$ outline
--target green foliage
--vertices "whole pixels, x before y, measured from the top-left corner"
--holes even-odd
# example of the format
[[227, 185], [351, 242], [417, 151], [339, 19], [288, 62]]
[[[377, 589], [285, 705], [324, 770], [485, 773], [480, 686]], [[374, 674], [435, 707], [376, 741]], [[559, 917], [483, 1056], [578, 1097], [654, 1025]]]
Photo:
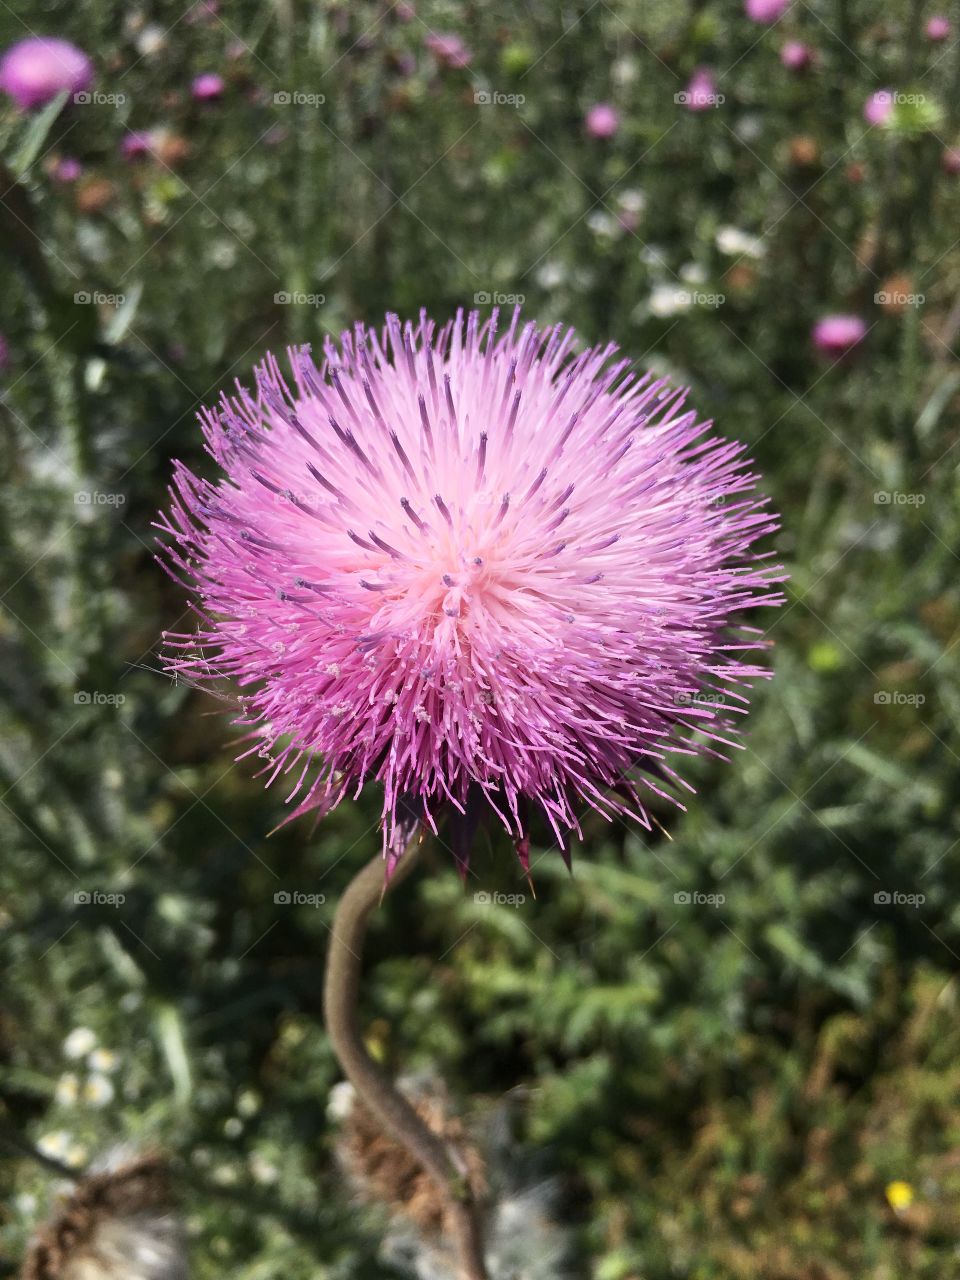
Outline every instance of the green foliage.
[[[3, 1128], [72, 1160], [122, 1140], [168, 1147], [180, 1157], [197, 1277], [383, 1277], [375, 1252], [382, 1221], [350, 1204], [335, 1162], [326, 1098], [339, 1073], [319, 1023], [322, 956], [337, 894], [376, 846], [377, 796], [346, 804], [316, 830], [283, 821], [285, 792], [260, 790], [214, 700], [168, 682], [155, 669], [160, 630], [188, 625], [184, 595], [152, 562], [153, 529], [174, 455], [204, 467], [194, 413], [262, 355], [395, 310], [444, 316], [482, 294], [523, 295], [530, 315], [574, 322], [588, 341], [611, 339], [691, 387], [692, 402], [749, 445], [784, 523], [778, 546], [790, 569], [789, 601], [771, 625], [776, 681], [760, 691], [734, 763], [697, 762], [686, 814], [658, 804], [653, 836], [587, 817], [571, 878], [544, 830], [532, 854], [535, 900], [509, 849], [481, 843], [466, 891], [442, 848], [375, 920], [365, 1011], [372, 1045], [390, 1062], [439, 1071], [478, 1119], [509, 1090], [523, 1091], [524, 1140], [566, 1184], [586, 1273], [598, 1280], [883, 1280], [953, 1274], [960, 1202], [956, 991], [960, 613], [957, 419], [960, 180], [940, 170], [942, 149], [957, 142], [959, 50], [922, 41], [917, 5], [815, 0], [770, 29], [747, 22], [738, 3], [420, 4], [409, 22], [388, 5], [237, 1], [211, 17], [58, 0], [39, 14], [0, 11], [4, 47], [30, 26], [70, 36], [96, 56], [99, 89], [125, 100], [0, 117], [7, 368], [2, 377], [0, 820], [5, 850], [0, 870], [0, 1118]], [[51, 1175], [28, 1159], [0, 1164], [0, 1273], [11, 1274], [50, 1195]], [[834, 310], [862, 313], [870, 330], [862, 349], [835, 365], [813, 353], [810, 326]], [[694, 114], [673, 100], [700, 63], [716, 68], [723, 106]], [[428, 29], [460, 32], [475, 54], [468, 69], [441, 69], [422, 44]], [[596, 100], [618, 105], [622, 129], [606, 143], [585, 138], [582, 114]], [[863, 123], [863, 102], [881, 84], [911, 96], [879, 130]], [[130, 162], [118, 150], [127, 129], [166, 129], [157, 157]], [[117, 1060], [64, 1059], [63, 1040], [85, 1026]], [[817, 46], [816, 68], [796, 76], [777, 59], [786, 36]], [[222, 69], [229, 85], [220, 103], [191, 102], [191, 76]], [[892, 1179], [913, 1184], [914, 1205], [895, 1213], [883, 1192]], [[58, 183], [52, 167], [72, 155], [86, 167], [78, 184]], [[291, 890], [326, 896], [316, 907], [274, 901]], [[664, 288], [695, 296], [663, 308]], [[525, 101], [477, 103], [478, 90]]]

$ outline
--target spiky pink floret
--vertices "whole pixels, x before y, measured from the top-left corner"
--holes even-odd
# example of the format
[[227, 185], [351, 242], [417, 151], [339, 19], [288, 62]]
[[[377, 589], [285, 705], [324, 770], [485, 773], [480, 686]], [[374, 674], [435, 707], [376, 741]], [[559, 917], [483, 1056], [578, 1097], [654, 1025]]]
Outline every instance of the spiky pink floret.
[[332, 804], [371, 778], [382, 782], [384, 843], [390, 867], [418, 821], [435, 830], [439, 808], [462, 815], [488, 801], [526, 853], [525, 802], [541, 806], [561, 845], [587, 809], [633, 816], [649, 829], [644, 791], [666, 794], [679, 782], [668, 759], [734, 744], [736, 714], [746, 711], [745, 686], [768, 671], [748, 659], [766, 644], [757, 630], [735, 625], [743, 610], [782, 602], [774, 584], [783, 577], [752, 545], [776, 527], [740, 444], [723, 440], [684, 406], [685, 393], [614, 358], [614, 345], [576, 352], [572, 330], [521, 325], [518, 312], [499, 338], [496, 312], [485, 323], [474, 312], [437, 329], [424, 313], [415, 325], [389, 316], [382, 334], [361, 325], [326, 346], [319, 369], [306, 348], [291, 351], [292, 387], [269, 355], [257, 371], [255, 395], [242, 388], [202, 415], [208, 448], [224, 475], [210, 483], [177, 463], [170, 516], [162, 518], [169, 562], [198, 596], [199, 630], [168, 637], [168, 669], [195, 679], [230, 678], [240, 687], [254, 751], [267, 758], [268, 781], [288, 774], [298, 811]]

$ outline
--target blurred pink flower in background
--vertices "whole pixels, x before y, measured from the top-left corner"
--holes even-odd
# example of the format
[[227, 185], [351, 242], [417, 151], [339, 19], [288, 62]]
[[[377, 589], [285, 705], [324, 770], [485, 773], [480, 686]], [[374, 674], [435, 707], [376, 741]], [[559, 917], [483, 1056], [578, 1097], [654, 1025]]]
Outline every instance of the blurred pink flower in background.
[[944, 149], [941, 158], [941, 166], [944, 172], [953, 175], [960, 174], [960, 147], [948, 147]]
[[128, 132], [121, 141], [120, 148], [121, 155], [128, 160], [139, 158], [152, 152], [154, 144], [154, 134], [150, 131], [143, 130]]
[[442, 65], [457, 69], [467, 67], [472, 60], [473, 55], [471, 50], [466, 46], [458, 35], [450, 33], [432, 33], [425, 38], [424, 43]]
[[191, 91], [193, 98], [199, 101], [209, 101], [217, 99], [224, 93], [225, 83], [222, 77], [218, 73], [209, 72], [198, 75], [192, 82]]
[[894, 92], [888, 88], [876, 92], [868, 99], [864, 107], [864, 118], [870, 124], [875, 126], [884, 124], [889, 118], [893, 110], [893, 102]]
[[815, 325], [812, 334], [815, 347], [824, 355], [841, 356], [860, 343], [866, 335], [866, 324], [861, 317], [851, 314], [835, 314], [822, 317]]
[[710, 109], [718, 104], [718, 97], [716, 89], [716, 81], [712, 70], [706, 67], [700, 67], [695, 70], [683, 94], [679, 95], [680, 99], [689, 110], [698, 111]]
[[597, 103], [589, 108], [585, 117], [585, 129], [593, 137], [603, 139], [613, 137], [620, 128], [620, 117], [618, 112], [610, 103]]
[[951, 30], [951, 24], [947, 17], [941, 15], [937, 15], [930, 18], [925, 27], [925, 33], [928, 39], [935, 42], [942, 42], [949, 38]]
[[83, 175], [83, 166], [80, 161], [73, 157], [63, 157], [55, 162], [51, 170], [51, 176], [57, 181], [63, 183], [71, 183], [76, 181]]
[[790, 6], [793, 0], [745, 0], [745, 11], [748, 18], [755, 22], [771, 24], [777, 21], [786, 11]]
[[814, 50], [802, 41], [791, 40], [784, 43], [781, 49], [780, 58], [783, 65], [791, 70], [803, 70], [810, 66], [814, 60]]
[[52, 37], [30, 37], [15, 44], [8, 49], [0, 62], [0, 90], [7, 93], [23, 111], [45, 105], [64, 91], [74, 94], [88, 91], [93, 83], [94, 71], [92, 62], [84, 52], [68, 41]]

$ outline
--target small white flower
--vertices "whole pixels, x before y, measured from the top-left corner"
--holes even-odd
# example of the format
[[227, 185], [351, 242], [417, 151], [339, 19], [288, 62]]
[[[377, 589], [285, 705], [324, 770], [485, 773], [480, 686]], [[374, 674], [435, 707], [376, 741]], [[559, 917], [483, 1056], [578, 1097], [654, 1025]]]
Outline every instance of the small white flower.
[[115, 1093], [113, 1084], [108, 1077], [100, 1074], [92, 1074], [83, 1086], [82, 1095], [85, 1102], [94, 1107], [103, 1107], [107, 1105], [113, 1100]]
[[689, 309], [691, 305], [690, 293], [674, 285], [661, 284], [654, 287], [648, 300], [648, 307], [651, 314], [660, 318], [666, 318], [683, 312]]
[[243, 1117], [249, 1117], [257, 1113], [260, 1109], [262, 1105], [262, 1101], [259, 1095], [256, 1091], [247, 1089], [241, 1092], [237, 1097], [236, 1108], [239, 1115]]
[[92, 1030], [86, 1027], [76, 1027], [69, 1034], [64, 1041], [62, 1049], [64, 1056], [70, 1059], [82, 1058], [91, 1052], [97, 1044], [97, 1036]]
[[262, 1185], [274, 1185], [279, 1179], [279, 1169], [270, 1161], [258, 1153], [254, 1153], [249, 1160], [249, 1165], [252, 1177], [258, 1183]]
[[632, 188], [619, 193], [617, 198], [620, 206], [624, 211], [638, 214], [643, 212], [647, 204], [646, 194], [638, 188]]
[[67, 1131], [59, 1130], [41, 1136], [37, 1143], [38, 1151], [52, 1159], [63, 1159], [72, 1142], [72, 1135]]
[[588, 216], [586, 220], [588, 227], [594, 234], [606, 237], [614, 237], [620, 228], [616, 219], [610, 214], [603, 210], [594, 210]]
[[715, 239], [716, 245], [722, 253], [732, 256], [746, 256], [756, 258], [762, 257], [765, 251], [765, 247], [761, 238], [733, 226], [725, 226], [717, 229]]
[[88, 1068], [93, 1072], [110, 1074], [116, 1070], [119, 1064], [119, 1059], [117, 1054], [110, 1050], [102, 1048], [98, 1048], [88, 1055], [87, 1062]]
[[355, 1096], [353, 1085], [346, 1081], [342, 1081], [333, 1086], [328, 1097], [327, 1116], [331, 1121], [341, 1122], [348, 1117], [353, 1107]]
[[700, 285], [705, 283], [707, 277], [705, 269], [698, 263], [690, 262], [682, 266], [679, 273], [681, 279], [686, 283]]
[[537, 272], [537, 283], [544, 289], [555, 289], [565, 282], [567, 278], [567, 272], [564, 266], [557, 262], [547, 262]]
[[56, 1103], [66, 1106], [71, 1106], [77, 1102], [80, 1090], [80, 1082], [75, 1073], [64, 1073], [59, 1079], [56, 1086], [54, 1095]]

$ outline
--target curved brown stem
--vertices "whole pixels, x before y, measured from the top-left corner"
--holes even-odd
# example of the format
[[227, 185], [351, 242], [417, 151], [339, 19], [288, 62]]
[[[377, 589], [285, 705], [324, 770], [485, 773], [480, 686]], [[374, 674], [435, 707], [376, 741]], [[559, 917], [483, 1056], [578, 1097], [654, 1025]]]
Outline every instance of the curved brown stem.
[[[324, 990], [325, 1023], [338, 1059], [363, 1104], [376, 1116], [387, 1131], [422, 1165], [446, 1199], [459, 1259], [459, 1280], [487, 1280], [478, 1214], [465, 1172], [457, 1157], [423, 1121], [397, 1087], [365, 1049], [357, 1012], [363, 948], [369, 914], [384, 896], [384, 859], [378, 854], [350, 883], [336, 908], [328, 951]], [[411, 872], [420, 854], [420, 837], [409, 844], [388, 886], [391, 890]]]

